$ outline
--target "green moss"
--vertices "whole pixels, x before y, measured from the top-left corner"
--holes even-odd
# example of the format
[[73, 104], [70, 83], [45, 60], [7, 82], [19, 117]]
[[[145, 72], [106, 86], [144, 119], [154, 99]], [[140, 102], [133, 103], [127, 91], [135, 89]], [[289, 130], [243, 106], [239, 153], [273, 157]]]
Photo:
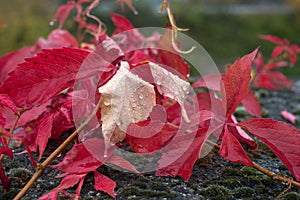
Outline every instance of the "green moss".
[[226, 188], [222, 186], [214, 185], [212, 185], [204, 189], [199, 191], [198, 193], [206, 197], [210, 197], [210, 199], [216, 199], [220, 200], [227, 199], [230, 197], [230, 191]]

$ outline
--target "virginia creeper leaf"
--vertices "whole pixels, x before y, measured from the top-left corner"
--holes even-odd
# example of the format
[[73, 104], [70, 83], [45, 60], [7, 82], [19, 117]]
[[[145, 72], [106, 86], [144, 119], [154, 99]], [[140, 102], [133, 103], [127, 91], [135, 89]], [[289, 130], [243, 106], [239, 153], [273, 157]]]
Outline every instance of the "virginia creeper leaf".
[[[83, 50], [67, 48], [62, 49], [44, 50], [35, 57], [26, 60], [26, 62], [19, 65], [14, 71], [10, 73], [9, 78], [4, 83], [0, 89], [0, 92], [8, 94], [14, 101], [18, 107], [27, 108], [40, 105], [46, 102], [55, 95], [72, 85], [79, 68], [86, 57], [89, 53]], [[91, 68], [89, 74], [96, 73]]]
[[225, 74], [222, 78], [222, 82], [221, 89], [222, 97], [226, 103], [226, 116], [227, 118], [234, 112], [236, 108], [247, 95], [248, 95], [249, 91], [249, 85], [251, 77], [251, 64], [258, 50], [258, 48], [251, 53], [241, 58], [236, 60], [233, 65], [228, 67]]
[[[164, 149], [162, 156], [158, 162], [159, 164], [158, 168], [156, 171], [156, 176], [176, 176], [178, 175], [182, 177], [186, 180], [190, 180], [189, 179], [192, 174], [192, 171], [194, 164], [199, 157], [200, 152], [206, 138], [208, 134], [206, 127], [195, 132], [174, 137], [168, 147]], [[178, 158], [174, 162], [174, 157]]]
[[186, 122], [190, 122], [190, 120], [187, 114], [186, 110], [184, 106], [185, 99], [191, 88], [190, 84], [182, 79], [156, 64], [151, 62], [149, 62], [149, 64], [154, 81], [157, 86], [159, 93], [172, 99], [173, 99], [178, 102], [181, 107], [181, 113]]
[[226, 126], [225, 125], [224, 135], [223, 133], [222, 143], [219, 151], [219, 155], [223, 157], [232, 162], [241, 162], [243, 165], [248, 166], [253, 166], [253, 164], [252, 162], [244, 150], [237, 138], [235, 138], [233, 134], [228, 130]]
[[128, 161], [123, 158], [123, 157], [115, 155], [112, 155], [107, 161], [108, 163], [121, 167], [123, 169], [140, 174], [140, 172]]
[[97, 190], [103, 191], [110, 195], [111, 197], [115, 198], [115, 192], [114, 192], [116, 185], [116, 183], [112, 180], [106, 176], [96, 171], [94, 173], [94, 177], [95, 181], [94, 188]]
[[263, 141], [275, 154], [285, 165], [292, 173], [299, 182], [300, 178], [300, 131], [294, 127], [283, 122], [278, 121], [271, 119], [266, 119], [260, 118], [262, 119], [251, 119], [243, 121], [237, 124], [238, 125], [245, 128], [249, 131], [254, 135]]
[[17, 109], [16, 106], [10, 97], [6, 94], [0, 94], [0, 105], [5, 106], [15, 113], [17, 113]]
[[[100, 166], [102, 165], [102, 162], [101, 162], [93, 156], [89, 150], [87, 150], [86, 146], [93, 146], [98, 147], [100, 148], [103, 143], [101, 140], [97, 139], [93, 138], [95, 139], [90, 139], [82, 143], [76, 145], [69, 151], [68, 152], [60, 164], [54, 165], [52, 167], [60, 170], [69, 174], [83, 174], [94, 171]], [[103, 156], [104, 152], [104, 150], [102, 150], [102, 154]], [[98, 151], [97, 153], [101, 154], [101, 152]]]
[[247, 96], [245, 96], [245, 97], [242, 101], [242, 103], [245, 108], [248, 112], [250, 114], [257, 117], [261, 117], [261, 106], [258, 100], [253, 92], [254, 91], [249, 90], [249, 92]]
[[117, 72], [106, 84], [99, 88], [99, 91], [102, 95], [100, 101], [102, 100], [101, 109], [102, 132], [105, 139], [106, 144], [112, 143], [114, 144], [119, 141], [122, 141], [125, 137], [125, 133], [129, 124], [139, 122], [145, 120], [149, 115], [154, 105], [156, 104], [155, 99], [155, 93], [153, 85], [141, 79], [129, 71], [129, 65], [125, 62], [121, 62], [120, 68]]
[[52, 190], [62, 190], [67, 189], [71, 187], [72, 187], [77, 184], [80, 180], [85, 178], [86, 174], [72, 174], [65, 176], [61, 181], [59, 185], [55, 188]]

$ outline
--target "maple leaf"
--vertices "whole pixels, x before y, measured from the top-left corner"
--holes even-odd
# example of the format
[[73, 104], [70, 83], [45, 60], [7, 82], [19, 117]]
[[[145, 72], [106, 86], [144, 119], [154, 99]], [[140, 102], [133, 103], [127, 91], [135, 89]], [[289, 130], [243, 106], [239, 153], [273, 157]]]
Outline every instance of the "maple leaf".
[[271, 119], [265, 119], [261, 118], [259, 119], [252, 119], [246, 120], [237, 124], [237, 125], [247, 129], [250, 133], [254, 135], [263, 141], [275, 154], [292, 173], [299, 182], [300, 178], [300, 131], [294, 127], [283, 122], [278, 121]]
[[101, 106], [102, 133], [104, 137], [107, 144], [111, 143], [114, 144], [119, 141], [122, 141], [125, 137], [125, 133], [129, 124], [133, 122], [134, 123], [147, 119], [154, 105], [156, 104], [155, 99], [155, 93], [153, 85], [141, 79], [136, 75], [130, 72], [128, 63], [124, 62], [121, 62], [120, 68], [114, 76], [104, 85], [99, 88], [99, 92], [102, 94], [100, 101], [102, 101]]

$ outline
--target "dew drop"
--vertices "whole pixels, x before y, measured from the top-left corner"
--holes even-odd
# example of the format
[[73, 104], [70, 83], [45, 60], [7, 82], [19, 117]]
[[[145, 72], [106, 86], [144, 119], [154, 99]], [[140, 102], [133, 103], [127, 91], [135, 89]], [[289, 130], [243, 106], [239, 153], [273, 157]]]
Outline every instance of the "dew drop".
[[50, 26], [54, 26], [55, 22], [54, 21], [50, 21], [49, 24]]
[[163, 70], [163, 72], [165, 75], [169, 75], [169, 72], [167, 70]]
[[145, 97], [142, 95], [143, 94], [139, 95], [139, 99], [143, 99]]
[[157, 85], [161, 85], [162, 84], [160, 80], [157, 80], [156, 84], [157, 82]]
[[135, 103], [133, 103], [131, 104], [132, 108], [136, 108], [137, 106], [137, 104]]
[[111, 104], [109, 100], [107, 99], [105, 99], [103, 103], [104, 103], [105, 106], [109, 106]]

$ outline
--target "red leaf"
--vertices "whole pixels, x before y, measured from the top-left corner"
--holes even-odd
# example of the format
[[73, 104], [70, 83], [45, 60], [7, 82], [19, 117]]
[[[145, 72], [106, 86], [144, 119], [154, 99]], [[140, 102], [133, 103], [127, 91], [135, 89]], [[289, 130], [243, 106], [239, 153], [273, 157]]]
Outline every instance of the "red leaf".
[[249, 113], [250, 114], [257, 117], [261, 117], [261, 106], [258, 100], [253, 92], [254, 91], [249, 90], [249, 92], [247, 96], [242, 100], [242, 103], [245, 108]]
[[1, 162], [0, 163], [0, 179], [2, 183], [3, 188], [7, 191], [9, 191], [11, 185], [11, 181], [10, 180], [5, 174], [4, 168]]
[[69, 47], [78, 47], [78, 45], [77, 41], [74, 36], [69, 33], [68, 31], [59, 29], [55, 29], [49, 34], [47, 40], [43, 38], [39, 38], [35, 46], [36, 49], [48, 49], [52, 48]]
[[118, 34], [118, 33], [126, 31], [134, 28], [130, 21], [125, 17], [121, 15], [114, 13], [109, 14], [111, 15], [111, 19], [116, 27], [116, 29], [113, 34], [114, 36], [114, 34]]
[[274, 119], [251, 119], [238, 123], [237, 125], [244, 127], [254, 135], [263, 141], [276, 155], [286, 166], [292, 173], [299, 182], [300, 178], [300, 131], [294, 127], [283, 122], [272, 120]]
[[217, 91], [220, 91], [220, 83], [222, 79], [222, 75], [220, 74], [210, 74], [203, 77], [194, 83], [193, 83], [192, 87], [194, 88], [199, 87], [207, 87], [209, 89]]
[[72, 174], [82, 174], [94, 171], [100, 166], [102, 165], [102, 162], [95, 158], [91, 153], [86, 147], [94, 147], [96, 152], [103, 158], [104, 156], [104, 149], [105, 149], [103, 140], [95, 139], [90, 139], [82, 143], [78, 144], [73, 147], [66, 155], [63, 160], [63, 161], [56, 165], [53, 165], [52, 167], [60, 170], [67, 173]]
[[103, 191], [110, 195], [111, 197], [115, 198], [115, 192], [114, 192], [116, 185], [116, 183], [112, 180], [106, 176], [96, 171], [94, 173], [94, 177], [95, 181], [94, 188], [97, 190]]
[[53, 125], [54, 118], [59, 114], [57, 113], [49, 113], [44, 116], [39, 120], [39, 124], [37, 130], [37, 135], [36, 142], [39, 149], [39, 160], [42, 158], [44, 151], [46, 148], [48, 141], [48, 140], [51, 136], [52, 129]]
[[253, 166], [253, 163], [245, 152], [243, 148], [239, 142], [238, 139], [234, 137], [230, 131], [225, 126], [224, 135], [223, 133], [222, 143], [219, 151], [219, 155], [223, 157], [232, 162], [241, 162], [243, 165], [248, 166]]
[[[26, 62], [19, 65], [14, 71], [10, 73], [10, 77], [6, 80], [0, 89], [0, 92], [8, 94], [14, 101], [17, 106], [28, 108], [40, 105], [46, 102], [55, 95], [68, 87], [72, 85], [78, 71], [83, 61], [89, 53], [85, 51], [77, 49], [64, 48], [64, 49], [45, 50], [37, 55], [37, 56], [26, 60]], [[95, 73], [95, 67], [86, 73]]]
[[260, 38], [267, 41], [274, 43], [278, 45], [283, 45], [284, 43], [282, 39], [278, 37], [270, 35], [261, 35]]
[[200, 151], [203, 145], [205, 140], [209, 134], [207, 133], [207, 129], [200, 129], [196, 132], [192, 133], [174, 137], [168, 147], [164, 149], [162, 156], [158, 162], [159, 166], [156, 172], [156, 176], [182, 176], [185, 180], [189, 180], [190, 176], [192, 175], [192, 171], [194, 164], [200, 155]]
[[107, 161], [107, 162], [120, 167], [126, 170], [137, 173], [138, 174], [140, 174], [140, 172], [128, 161], [123, 158], [123, 157], [115, 155], [112, 155]]
[[72, 174], [65, 176], [57, 187], [52, 190], [58, 190], [58, 191], [73, 187], [75, 185], [81, 180], [85, 178], [86, 174]]
[[7, 107], [8, 108], [15, 113], [17, 113], [17, 109], [16, 106], [10, 97], [6, 94], [0, 94], [0, 104]]
[[170, 72], [169, 68], [173, 69], [177, 72], [173, 74], [179, 74], [180, 78], [187, 79], [189, 75], [189, 67], [188, 65], [181, 56], [180, 54], [175, 51], [172, 45], [172, 35], [172, 31], [174, 31], [170, 29], [166, 29], [165, 33], [161, 36], [158, 47], [158, 54], [160, 63], [167, 67]]
[[292, 123], [293, 124], [295, 124], [297, 119], [297, 117], [291, 113], [286, 110], [285, 110], [281, 112], [281, 116], [285, 119]]
[[13, 159], [13, 155], [12, 148], [2, 147], [0, 149], [0, 154], [3, 154], [9, 156], [10, 159]]
[[68, 3], [59, 7], [57, 10], [57, 11], [54, 17], [54, 21], [58, 20], [59, 22], [59, 27], [60, 29], [63, 25], [66, 19], [70, 13], [73, 8], [75, 7], [75, 3], [72, 1], [68, 1]]
[[226, 116], [227, 118], [234, 112], [236, 108], [247, 95], [248, 95], [249, 91], [249, 84], [251, 77], [251, 64], [258, 50], [258, 48], [251, 53], [235, 61], [233, 65], [227, 68], [226, 73], [222, 78], [222, 83], [221, 90], [223, 101], [227, 102], [226, 103]]
[[35, 51], [34, 47], [30, 47], [32, 46], [28, 47], [25, 47], [16, 51], [9, 53], [5, 55], [0, 58], [0, 85], [8, 78], [8, 74], [12, 71], [18, 66], [16, 65], [25, 61], [25, 58], [31, 57], [35, 55]]
[[57, 196], [60, 191], [52, 191], [50, 192], [46, 194], [45, 194], [38, 199], [39, 200], [57, 200]]
[[268, 71], [264, 72], [258, 73], [253, 82], [253, 86], [257, 88], [263, 88], [272, 90], [289, 88], [294, 84], [288, 80], [282, 73], [275, 71]]

